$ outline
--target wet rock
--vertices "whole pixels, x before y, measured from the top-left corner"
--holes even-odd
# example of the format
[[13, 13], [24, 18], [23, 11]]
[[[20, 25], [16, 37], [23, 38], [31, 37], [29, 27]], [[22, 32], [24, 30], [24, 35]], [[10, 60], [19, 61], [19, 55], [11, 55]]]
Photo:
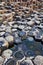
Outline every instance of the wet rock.
[[24, 60], [25, 58], [23, 51], [16, 51], [15, 53], [14, 51], [13, 57], [20, 62]]
[[26, 39], [26, 32], [22, 31], [21, 30], [18, 34], [22, 39]]
[[28, 57], [35, 56], [35, 55], [34, 51], [30, 50], [28, 50], [25, 52], [25, 56]]
[[5, 39], [2, 37], [0, 37], [0, 47], [5, 43]]
[[29, 31], [28, 36], [30, 36], [34, 37], [33, 31]]
[[28, 23], [27, 21], [27, 25], [32, 26], [34, 25], [34, 22], [33, 21], [29, 21]]
[[20, 37], [16, 37], [14, 43], [17, 44], [21, 44], [21, 42], [22, 42]]
[[40, 34], [36, 34], [35, 37], [36, 42], [37, 41], [41, 41], [42, 37]]
[[9, 35], [10, 36], [6, 36], [5, 38], [9, 43], [14, 42], [14, 40], [13, 36]]
[[33, 37], [29, 37], [27, 38], [30, 43], [32, 43], [30, 42], [34, 43], [34, 38]]
[[3, 64], [4, 65], [13, 65], [11, 64], [16, 65], [16, 62], [14, 58], [12, 57], [11, 56], [8, 60], [7, 58]]

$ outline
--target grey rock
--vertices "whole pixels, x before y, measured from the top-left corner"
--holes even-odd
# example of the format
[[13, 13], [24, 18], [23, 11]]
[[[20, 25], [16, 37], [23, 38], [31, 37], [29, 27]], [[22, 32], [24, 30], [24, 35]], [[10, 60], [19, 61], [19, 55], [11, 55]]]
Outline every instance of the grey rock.
[[4, 58], [0, 56], [0, 65], [2, 65], [4, 61]]
[[30, 59], [28, 57], [27, 59], [23, 61], [20, 65], [23, 65], [21, 64], [26, 65], [34, 65]]
[[8, 59], [12, 54], [12, 50], [8, 49], [4, 51], [3, 50], [2, 56], [6, 59]]
[[14, 41], [14, 39], [12, 35], [8, 35], [10, 36], [6, 36], [5, 38], [9, 43]]
[[38, 55], [38, 56], [35, 57], [34, 62], [35, 65], [43, 65], [43, 56]]

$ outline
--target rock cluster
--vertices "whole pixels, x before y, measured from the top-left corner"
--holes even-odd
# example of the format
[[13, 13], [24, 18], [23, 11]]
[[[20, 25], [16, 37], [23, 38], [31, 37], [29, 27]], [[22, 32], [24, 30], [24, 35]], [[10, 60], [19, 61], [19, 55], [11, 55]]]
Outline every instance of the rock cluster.
[[[39, 4], [36, 4], [36, 1], [37, 0], [34, 0], [34, 2], [33, 0], [31, 4], [33, 4], [29, 6], [25, 6], [24, 2], [22, 6], [22, 3], [18, 2], [17, 3], [15, 2], [10, 3], [0, 2], [0, 55], [1, 53], [0, 60], [0, 65], [43, 65], [43, 56], [42, 57], [43, 53], [42, 50], [43, 52], [43, 44], [42, 46], [43, 42], [43, 14], [41, 11], [40, 13], [40, 8], [34, 7], [34, 5], [37, 5], [39, 6]], [[26, 40], [28, 41], [28, 44], [27, 42], [25, 47], [25, 45]], [[37, 2], [40, 3], [38, 0]], [[36, 8], [38, 9], [33, 9], [35, 8]], [[42, 54], [41, 54], [40, 56], [40, 54], [42, 52]], [[33, 8], [31, 7], [33, 6]], [[28, 47], [29, 45], [29, 49]], [[40, 53], [40, 49], [41, 51]], [[37, 42], [39, 43], [36, 43]], [[11, 48], [12, 47], [14, 48]], [[9, 49], [10, 48], [12, 49]]]
[[[22, 53], [20, 53], [18, 57], [16, 57], [16, 56], [14, 57], [14, 55], [12, 55], [12, 51], [8, 49], [8, 50], [6, 50], [2, 53], [2, 56], [0, 56], [0, 65], [6, 65], [7, 64], [7, 65], [10, 65], [11, 64], [12, 65], [13, 64], [13, 65], [43, 65], [43, 56], [40, 55], [38, 55], [36, 57], [26, 57], [26, 56], [21, 55]], [[20, 56], [22, 56], [22, 58], [20, 59]], [[18, 53], [17, 54], [18, 54]], [[17, 58], [17, 59], [16, 59]]]

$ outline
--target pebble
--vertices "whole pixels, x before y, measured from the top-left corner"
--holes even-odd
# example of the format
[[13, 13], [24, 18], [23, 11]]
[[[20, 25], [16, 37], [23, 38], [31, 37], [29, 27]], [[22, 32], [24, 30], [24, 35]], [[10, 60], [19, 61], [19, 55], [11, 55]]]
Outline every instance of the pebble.
[[8, 59], [12, 54], [12, 50], [8, 49], [4, 51], [3, 50], [2, 56], [6, 59]]
[[40, 34], [36, 34], [38, 35], [35, 35], [35, 40], [40, 41], [41, 41], [42, 37]]
[[0, 31], [2, 32], [6, 30], [5, 29], [4, 27], [0, 27]]
[[17, 44], [21, 44], [21, 42], [22, 42], [20, 37], [16, 37], [14, 43]]
[[25, 55], [26, 57], [35, 56], [35, 55], [34, 51], [30, 50], [27, 50], [25, 53]]
[[10, 36], [6, 36], [5, 38], [9, 43], [14, 42], [14, 40], [13, 36], [9, 35]]
[[10, 33], [9, 32], [5, 32], [4, 37], [5, 35], [5, 37], [10, 35]]
[[8, 60], [7, 58], [3, 64], [4, 65], [13, 65], [11, 64], [16, 65], [16, 62], [14, 58], [12, 57], [11, 56]]
[[0, 36], [4, 36], [5, 32], [0, 32]]
[[26, 17], [27, 21], [31, 21], [31, 17], [27, 18]]
[[28, 36], [32, 36], [33, 37], [34, 36], [33, 31], [29, 31]]
[[34, 62], [35, 65], [43, 65], [43, 56], [38, 55], [38, 56], [35, 57]]
[[11, 27], [9, 26], [6, 27], [6, 32], [12, 33], [11, 32]]
[[31, 16], [31, 18], [34, 18], [35, 17], [33, 13]]
[[34, 22], [33, 21], [29, 21], [28, 23], [27, 21], [27, 25], [32, 26], [34, 25]]
[[1, 46], [5, 43], [5, 39], [2, 37], [0, 37], [0, 46]]
[[20, 63], [20, 65], [34, 65], [30, 59], [29, 58]]
[[22, 31], [21, 30], [18, 34], [21, 38], [22, 40], [26, 39], [26, 32]]
[[13, 32], [17, 31], [17, 29], [12, 29], [12, 33]]
[[41, 40], [43, 45], [43, 34], [42, 36], [42, 39]]
[[28, 38], [29, 42], [34, 42], [34, 41], [33, 37], [28, 37], [27, 40]]
[[43, 28], [43, 23], [41, 23], [40, 26], [40, 28]]
[[0, 56], [0, 65], [2, 65], [4, 61], [4, 58]]
[[35, 22], [38, 26], [40, 23], [40, 21], [35, 21]]
[[21, 51], [16, 51], [13, 55], [14, 58], [20, 62], [24, 60], [25, 58], [24, 53]]
[[17, 28], [19, 26], [16, 24], [11, 27]]
[[23, 25], [19, 25], [20, 30], [21, 29], [24, 29], [26, 27]]
[[27, 34], [23, 31], [20, 31], [19, 34], [19, 36], [23, 37], [24, 36]]

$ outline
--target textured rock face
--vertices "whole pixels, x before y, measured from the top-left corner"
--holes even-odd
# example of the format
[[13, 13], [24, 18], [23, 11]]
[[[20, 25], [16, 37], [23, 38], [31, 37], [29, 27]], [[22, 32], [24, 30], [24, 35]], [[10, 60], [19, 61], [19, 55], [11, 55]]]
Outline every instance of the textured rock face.
[[37, 65], [43, 65], [43, 56], [36, 56], [34, 60], [34, 64]]

